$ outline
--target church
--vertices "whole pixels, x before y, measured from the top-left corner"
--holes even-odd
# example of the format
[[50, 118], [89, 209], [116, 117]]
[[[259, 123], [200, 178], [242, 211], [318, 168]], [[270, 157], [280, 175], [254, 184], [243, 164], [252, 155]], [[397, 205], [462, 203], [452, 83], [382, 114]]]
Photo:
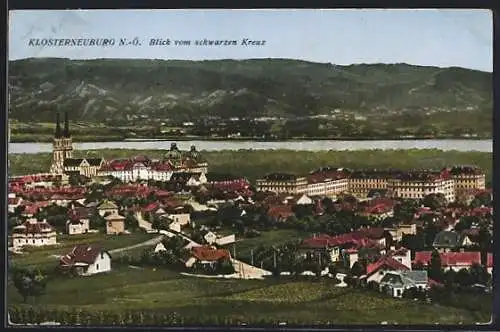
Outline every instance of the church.
[[53, 140], [52, 157], [52, 164], [50, 169], [50, 173], [60, 175], [64, 174], [69, 175], [75, 174], [90, 177], [96, 176], [99, 169], [105, 161], [101, 158], [73, 158], [73, 146], [72, 139], [69, 128], [68, 112], [65, 112], [65, 117], [64, 130], [61, 129], [59, 114], [57, 112], [56, 127]]

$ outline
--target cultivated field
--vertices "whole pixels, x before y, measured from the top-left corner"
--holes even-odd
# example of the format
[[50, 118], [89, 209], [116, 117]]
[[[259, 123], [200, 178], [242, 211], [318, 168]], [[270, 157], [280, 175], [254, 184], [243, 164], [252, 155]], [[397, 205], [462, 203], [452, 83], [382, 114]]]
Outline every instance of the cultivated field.
[[[277, 324], [282, 321], [291, 324], [378, 324], [385, 320], [390, 324], [427, 324], [437, 322], [441, 324], [474, 323], [478, 321], [488, 321], [488, 313], [461, 309], [391, 298], [364, 290], [335, 287], [333, 281], [291, 280], [226, 280], [183, 277], [172, 271], [162, 269], [121, 267], [116, 267], [108, 274], [94, 276], [86, 278], [60, 278], [50, 281], [45, 294], [37, 299], [35, 308], [69, 310], [77, 308], [84, 311], [113, 311], [136, 310], [161, 312], [165, 314], [174, 312], [186, 322], [197, 323], [217, 322], [223, 318], [233, 322]], [[13, 286], [9, 284], [8, 291], [9, 305], [22, 305], [22, 299]]]

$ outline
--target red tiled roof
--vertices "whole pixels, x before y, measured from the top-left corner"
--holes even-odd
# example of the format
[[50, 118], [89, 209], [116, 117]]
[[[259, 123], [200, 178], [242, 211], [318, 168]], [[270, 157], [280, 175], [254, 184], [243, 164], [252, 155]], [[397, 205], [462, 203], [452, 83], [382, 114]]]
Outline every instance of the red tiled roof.
[[380, 239], [384, 237], [385, 232], [384, 228], [378, 227], [373, 227], [369, 228], [361, 228], [354, 232], [355, 233], [359, 234], [366, 237], [370, 239]]
[[283, 218], [287, 218], [294, 215], [291, 206], [287, 205], [274, 205], [276, 206], [271, 206], [267, 212], [268, 216], [278, 219]]
[[159, 208], [159, 204], [155, 203], [151, 203], [142, 208], [142, 211], [146, 212], [150, 212], [155, 211]]
[[29, 221], [24, 222], [22, 225], [14, 227], [14, 232], [18, 234], [20, 233], [29, 234], [34, 234], [47, 233], [53, 231], [54, 231], [54, 229], [50, 224], [45, 221], [39, 222], [34, 222], [27, 220]]
[[469, 214], [473, 216], [480, 216], [491, 215], [493, 211], [493, 209], [488, 207], [480, 207], [473, 209]]
[[313, 248], [321, 248], [341, 246], [348, 245], [354, 245], [359, 248], [360, 247], [367, 247], [374, 246], [375, 242], [371, 239], [367, 237], [366, 233], [358, 231], [332, 237], [328, 235], [322, 235], [310, 238], [303, 240], [302, 245], [306, 247]]
[[192, 248], [192, 253], [195, 258], [202, 261], [216, 261], [220, 259], [229, 259], [231, 258], [230, 253], [227, 249], [214, 249], [210, 247], [204, 246], [198, 246]]
[[372, 263], [367, 265], [367, 274], [372, 274], [376, 272], [383, 267], [387, 267], [393, 270], [400, 270], [407, 271], [411, 269], [393, 258], [389, 256], [384, 256], [377, 261], [378, 262]]
[[493, 267], [493, 255], [492, 253], [488, 253], [487, 256], [487, 266], [488, 268]]
[[[440, 253], [442, 266], [444, 267], [451, 266], [470, 266], [475, 263], [481, 264], [481, 252], [446, 252], [444, 253]], [[432, 252], [428, 251], [422, 252], [416, 252], [414, 262], [420, 262], [424, 264], [424, 265], [428, 264], [431, 259]]]
[[169, 163], [159, 163], [152, 166], [152, 169], [158, 171], [171, 171], [173, 170], [173, 166]]
[[60, 264], [64, 266], [71, 266], [77, 263], [83, 263], [90, 264], [94, 263], [99, 254], [103, 251], [99, 247], [82, 244], [84, 245], [78, 245], [73, 248], [71, 252], [65, 255], [60, 258]]
[[8, 198], [8, 205], [17, 205], [19, 203], [20, 199], [20, 197], [15, 197], [13, 198]]
[[375, 215], [382, 214], [389, 212], [393, 210], [393, 208], [394, 207], [383, 204], [377, 204], [379, 205], [371, 206], [365, 206], [363, 210], [363, 213], [366, 214], [371, 214]]

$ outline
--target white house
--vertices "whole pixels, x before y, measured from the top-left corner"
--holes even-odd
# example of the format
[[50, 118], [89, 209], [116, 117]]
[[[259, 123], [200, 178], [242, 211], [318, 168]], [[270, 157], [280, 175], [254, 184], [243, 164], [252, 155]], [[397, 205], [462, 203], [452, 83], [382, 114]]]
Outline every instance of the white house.
[[65, 255], [60, 258], [60, 267], [68, 269], [74, 269], [80, 275], [87, 276], [111, 271], [111, 255], [106, 251], [100, 248], [87, 245], [76, 245], [71, 252]]
[[390, 271], [385, 274], [381, 280], [379, 285], [380, 291], [384, 291], [394, 297], [402, 297], [405, 290], [412, 288], [416, 288], [420, 290], [424, 290], [428, 288], [428, 278], [427, 271], [423, 270], [421, 271]]
[[296, 202], [297, 205], [309, 205], [313, 204], [313, 200], [305, 194], [301, 196]]
[[200, 173], [202, 174], [193, 174], [189, 179], [186, 184], [188, 186], [199, 186], [203, 184], [207, 183], [207, 179], [204, 173]]
[[216, 242], [217, 238], [216, 234], [210, 231], [204, 235], [204, 237], [205, 241], [209, 244], [212, 244]]
[[224, 236], [225, 237], [220, 237], [215, 240], [216, 244], [221, 246], [229, 244], [236, 242], [235, 236], [233, 233], [232, 235]]
[[177, 223], [181, 226], [185, 226], [190, 224], [190, 214], [188, 213], [180, 213], [178, 214], [169, 214], [163, 215], [167, 218], [172, 220]]
[[53, 245], [57, 244], [57, 240], [56, 233], [55, 229], [48, 223], [45, 220], [40, 222], [35, 219], [30, 219], [21, 225], [20, 225], [13, 228], [12, 239], [12, 243], [14, 250], [16, 250], [24, 246], [42, 246]]
[[69, 235], [85, 234], [86, 233], [90, 230], [90, 223], [89, 219], [72, 218], [66, 222], [66, 230]]
[[159, 242], [161, 243], [158, 243], [155, 247], [154, 252], [156, 253], [162, 251], [166, 251], [166, 249], [163, 243]]

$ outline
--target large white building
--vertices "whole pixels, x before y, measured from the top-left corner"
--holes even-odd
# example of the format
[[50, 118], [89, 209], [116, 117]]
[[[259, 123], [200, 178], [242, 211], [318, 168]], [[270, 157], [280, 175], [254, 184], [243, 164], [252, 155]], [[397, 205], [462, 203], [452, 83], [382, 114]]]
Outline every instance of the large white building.
[[40, 222], [33, 218], [28, 220], [21, 225], [14, 227], [11, 238], [12, 238], [12, 243], [14, 250], [19, 249], [25, 246], [44, 246], [53, 245], [57, 244], [57, 240], [56, 233], [55, 229], [48, 223], [45, 220]]
[[111, 176], [119, 179], [124, 182], [133, 182], [141, 180], [169, 181], [174, 173], [199, 173], [206, 174], [208, 171], [208, 164], [200, 160], [200, 156], [193, 145], [189, 151], [180, 151], [175, 143], [172, 143], [171, 148], [164, 157], [163, 160], [152, 160], [145, 156], [139, 156], [129, 159], [122, 159], [112, 160], [104, 163], [98, 171], [96, 175], [103, 176]]
[[393, 178], [387, 180], [387, 189], [392, 192], [393, 197], [408, 199], [422, 199], [428, 195], [433, 194], [443, 194], [449, 203], [455, 201], [455, 181], [446, 171], [438, 172], [423, 171], [421, 172], [410, 172], [404, 173], [397, 177]]
[[332, 198], [336, 198], [340, 194], [349, 191], [349, 179], [348, 174], [341, 169], [335, 169], [326, 168], [310, 173], [307, 177], [307, 184], [305, 193], [309, 196], [326, 196]]

